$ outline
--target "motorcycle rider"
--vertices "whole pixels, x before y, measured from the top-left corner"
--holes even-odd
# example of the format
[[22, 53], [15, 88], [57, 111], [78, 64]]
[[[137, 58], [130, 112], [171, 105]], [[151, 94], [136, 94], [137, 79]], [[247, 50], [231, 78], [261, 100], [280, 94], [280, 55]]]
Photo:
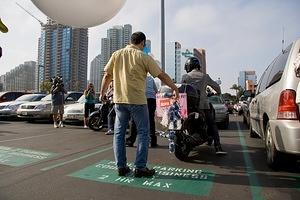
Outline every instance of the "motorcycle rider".
[[208, 74], [204, 74], [201, 70], [202, 70], [202, 67], [199, 61], [196, 57], [191, 57], [189, 58], [188, 58], [185, 64], [185, 70], [187, 73], [182, 76], [182, 83], [186, 83], [191, 85], [196, 89], [198, 90], [199, 96], [199, 109], [201, 112], [202, 110], [205, 115], [206, 122], [208, 127], [208, 132], [212, 135], [217, 156], [218, 155], [223, 155], [228, 153], [224, 151], [223, 151], [221, 146], [218, 129], [212, 113], [210, 109], [209, 103], [206, 91], [207, 86], [209, 86], [213, 88], [218, 94], [222, 94], [219, 86], [216, 82], [212, 80]]

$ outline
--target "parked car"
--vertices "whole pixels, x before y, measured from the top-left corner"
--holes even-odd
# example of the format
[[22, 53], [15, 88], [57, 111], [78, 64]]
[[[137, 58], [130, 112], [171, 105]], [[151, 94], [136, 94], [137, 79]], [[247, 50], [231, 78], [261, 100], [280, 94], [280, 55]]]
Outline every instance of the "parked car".
[[[78, 122], [82, 122], [84, 118], [84, 107], [85, 97], [83, 94], [78, 100], [78, 101], [73, 104], [65, 105], [64, 110], [63, 120], [66, 122], [72, 122], [70, 123]], [[95, 108], [96, 110], [99, 109], [100, 105], [99, 98], [99, 93], [96, 93], [96, 99]]]
[[212, 104], [215, 111], [215, 119], [216, 123], [220, 124], [222, 128], [227, 129], [229, 125], [229, 115], [227, 106], [226, 106], [224, 101], [222, 97], [217, 95], [214, 95], [209, 97], [209, 102]]
[[267, 162], [270, 167], [277, 167], [282, 160], [284, 153], [299, 156], [300, 154], [300, 126], [299, 105], [296, 101], [296, 96], [299, 96], [299, 90], [300, 72], [300, 38], [298, 40], [292, 43], [273, 60], [263, 73], [259, 81], [256, 91], [256, 95], [252, 100], [249, 107], [250, 113], [250, 136], [254, 137], [257, 133], [265, 142], [267, 154]]
[[15, 92], [10, 91], [6, 92], [0, 92], [0, 103], [9, 101], [13, 101], [19, 97], [25, 94], [29, 94], [26, 92]]
[[[51, 94], [49, 94], [39, 101], [37, 102], [31, 102], [23, 104], [17, 109], [17, 116], [21, 118], [25, 119], [29, 121], [33, 121], [37, 119], [48, 119], [52, 120], [51, 105]], [[73, 103], [78, 100], [83, 93], [81, 92], [68, 92], [65, 96], [65, 104], [69, 104]]]
[[248, 97], [247, 101], [243, 101], [245, 102], [242, 104], [242, 108], [243, 122], [249, 129], [250, 125], [250, 118], [249, 105], [252, 99], [252, 97]]
[[44, 97], [47, 95], [45, 94], [25, 94], [16, 99], [17, 100], [6, 102], [0, 103], [0, 117], [17, 117], [17, 110], [20, 105], [24, 103], [30, 102], [39, 101]]

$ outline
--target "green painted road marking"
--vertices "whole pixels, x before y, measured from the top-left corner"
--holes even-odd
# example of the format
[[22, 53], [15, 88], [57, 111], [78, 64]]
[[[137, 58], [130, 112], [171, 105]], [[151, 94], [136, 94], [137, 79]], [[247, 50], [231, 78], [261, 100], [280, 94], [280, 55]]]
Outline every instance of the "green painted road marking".
[[26, 165], [31, 163], [38, 162], [38, 161], [54, 157], [55, 156], [59, 154], [46, 152], [32, 150], [12, 147], [0, 146], [0, 164], [11, 166], [15, 166], [16, 167]]
[[[162, 191], [173, 192], [193, 195], [200, 196], [209, 196], [213, 183], [215, 173], [206, 170], [194, 169], [189, 169], [154, 165], [156, 166], [152, 166], [156, 171], [155, 177], [151, 178], [135, 178], [132, 173], [128, 176], [124, 177], [117, 176], [117, 169], [114, 161], [104, 160], [100, 162], [73, 173], [68, 176], [89, 180], [100, 182], [115, 184], [124, 185], [132, 187], [143, 188]], [[127, 164], [133, 169], [133, 163]]]
[[60, 163], [54, 165], [41, 169], [43, 171], [51, 170], [51, 169], [55, 168], [71, 163], [85, 158], [101, 153], [112, 149], [113, 148], [111, 145], [110, 147], [103, 149], [97, 151], [86, 155], [82, 156], [78, 158], [75, 158], [75, 159]]
[[54, 135], [52, 132], [51, 134], [47, 134], [32, 136], [20, 138], [16, 138], [14, 139], [4, 140], [0, 141], [0, 143], [8, 142], [12, 141], [16, 141], [28, 139], [42, 137], [50, 135]]
[[253, 200], [262, 200], [264, 199], [262, 196], [262, 189], [259, 183], [258, 179], [256, 175], [255, 168], [254, 170], [253, 164], [248, 153], [248, 151], [244, 137], [240, 128], [240, 126], [238, 122], [237, 121], [237, 126], [241, 145], [243, 150], [243, 156], [247, 167], [246, 168], [247, 173], [250, 184], [250, 186], [252, 197]]

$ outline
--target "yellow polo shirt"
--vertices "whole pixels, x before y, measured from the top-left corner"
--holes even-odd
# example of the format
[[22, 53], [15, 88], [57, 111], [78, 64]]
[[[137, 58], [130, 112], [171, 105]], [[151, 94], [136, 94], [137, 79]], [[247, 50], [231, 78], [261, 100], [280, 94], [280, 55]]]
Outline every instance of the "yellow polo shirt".
[[113, 53], [109, 61], [105, 67], [104, 71], [113, 76], [113, 80], [114, 86], [114, 103], [135, 104], [141, 105], [143, 104], [147, 104], [145, 93], [146, 77], [148, 72], [154, 77], [158, 76], [162, 71], [156, 62], [153, 58], [145, 54], [134, 45], [129, 45]]

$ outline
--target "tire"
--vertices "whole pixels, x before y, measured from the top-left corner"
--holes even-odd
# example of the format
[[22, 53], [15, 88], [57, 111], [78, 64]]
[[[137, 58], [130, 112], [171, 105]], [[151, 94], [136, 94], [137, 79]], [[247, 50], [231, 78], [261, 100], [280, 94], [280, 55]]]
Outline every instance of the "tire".
[[189, 154], [191, 150], [188, 148], [184, 141], [184, 137], [183, 137], [182, 133], [178, 132], [176, 132], [176, 135], [174, 140], [175, 146], [175, 151], [174, 153], [176, 157], [177, 158], [182, 161], [188, 160], [187, 159]]
[[88, 125], [90, 129], [94, 130], [95, 131], [100, 131], [103, 127], [103, 122], [101, 113], [99, 113], [99, 114], [91, 116], [89, 119]]
[[275, 169], [279, 166], [281, 158], [280, 153], [281, 152], [278, 152], [275, 146], [274, 141], [272, 137], [272, 134], [269, 122], [268, 122], [266, 127], [265, 140], [266, 149], [267, 157], [267, 163], [270, 168]]

